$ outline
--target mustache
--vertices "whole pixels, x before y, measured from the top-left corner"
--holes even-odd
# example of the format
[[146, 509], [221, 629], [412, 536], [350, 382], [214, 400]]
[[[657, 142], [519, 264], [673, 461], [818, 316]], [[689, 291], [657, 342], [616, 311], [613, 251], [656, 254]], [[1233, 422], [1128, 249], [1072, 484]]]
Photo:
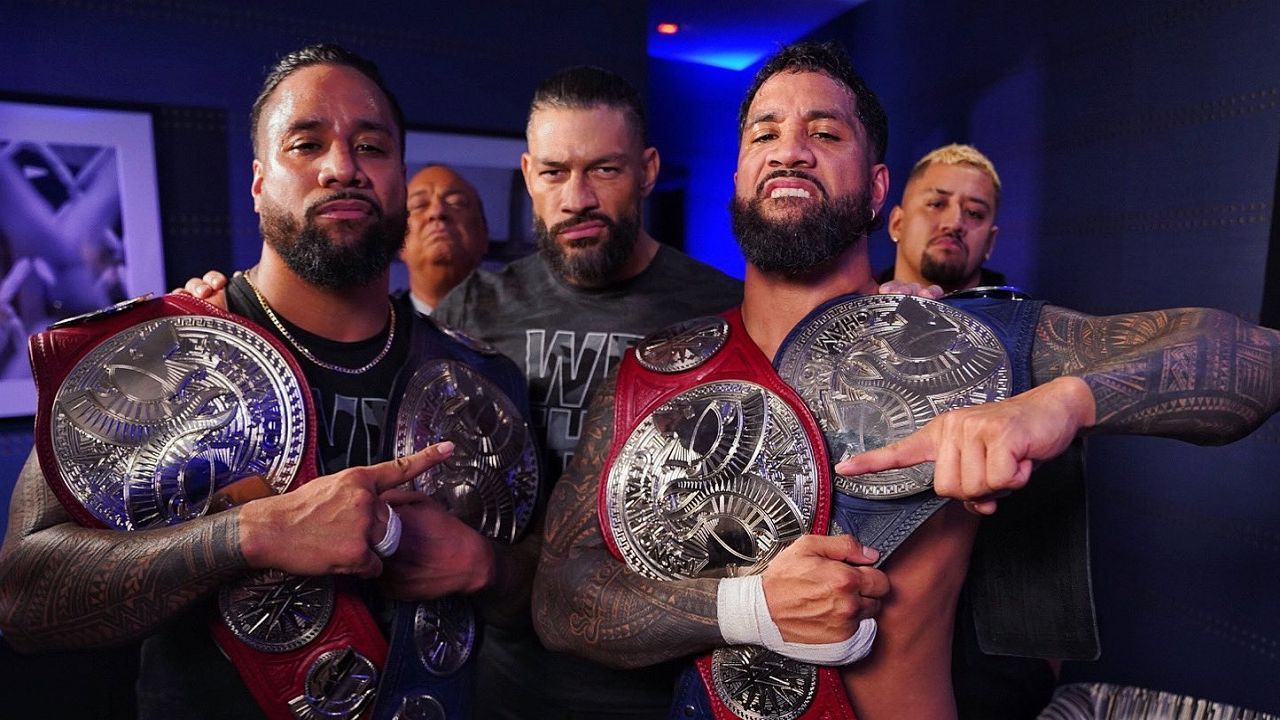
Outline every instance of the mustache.
[[370, 195], [352, 190], [342, 190], [330, 194], [321, 198], [307, 207], [305, 217], [309, 220], [314, 219], [318, 208], [330, 202], [342, 200], [358, 200], [367, 203], [372, 209], [372, 214], [380, 220], [383, 214], [383, 209], [377, 199]]
[[967, 255], [968, 247], [964, 242], [964, 233], [960, 229], [948, 232], [940, 233], [931, 237], [927, 245], [931, 245], [940, 240], [949, 239], [957, 243]]
[[552, 226], [547, 231], [549, 235], [554, 236], [571, 227], [590, 221], [598, 221], [605, 225], [612, 231], [617, 229], [617, 224], [612, 218], [598, 211], [586, 211], [563, 221], [559, 222]]
[[756, 190], [756, 196], [758, 197], [762, 195], [766, 184], [771, 180], [778, 178], [789, 177], [797, 178], [805, 180], [815, 185], [824, 198], [829, 196], [824, 186], [820, 180], [813, 176], [801, 170], [781, 169], [774, 171], [761, 180], [758, 184]]

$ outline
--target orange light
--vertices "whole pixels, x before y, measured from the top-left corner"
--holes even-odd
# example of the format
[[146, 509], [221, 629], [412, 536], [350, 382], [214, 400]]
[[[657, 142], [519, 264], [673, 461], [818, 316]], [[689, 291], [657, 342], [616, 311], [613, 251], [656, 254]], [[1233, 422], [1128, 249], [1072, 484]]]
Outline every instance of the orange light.
[[657, 23], [656, 30], [659, 34], [670, 35], [675, 35], [679, 30], [680, 26], [676, 23], [667, 22]]

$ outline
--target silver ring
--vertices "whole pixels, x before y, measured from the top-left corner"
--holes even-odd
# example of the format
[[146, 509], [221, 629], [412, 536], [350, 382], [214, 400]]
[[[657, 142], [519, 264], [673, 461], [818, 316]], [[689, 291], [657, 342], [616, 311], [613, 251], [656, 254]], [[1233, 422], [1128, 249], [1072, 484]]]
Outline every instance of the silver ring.
[[387, 506], [389, 513], [384, 536], [373, 548], [373, 551], [381, 557], [386, 558], [392, 556], [398, 549], [402, 533], [402, 521], [396, 511], [388, 502]]

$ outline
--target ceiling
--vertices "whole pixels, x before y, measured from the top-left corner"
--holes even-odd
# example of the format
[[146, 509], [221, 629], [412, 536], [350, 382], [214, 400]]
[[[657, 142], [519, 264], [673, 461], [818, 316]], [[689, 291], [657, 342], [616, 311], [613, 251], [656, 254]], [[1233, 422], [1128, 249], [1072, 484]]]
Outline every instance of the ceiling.
[[[752, 0], [649, 0], [648, 54], [652, 57], [703, 64], [734, 70], [745, 69], [782, 45], [800, 38], [866, 0], [802, 0], [795, 2]], [[680, 30], [674, 35], [658, 34], [657, 24], [678, 23]]]

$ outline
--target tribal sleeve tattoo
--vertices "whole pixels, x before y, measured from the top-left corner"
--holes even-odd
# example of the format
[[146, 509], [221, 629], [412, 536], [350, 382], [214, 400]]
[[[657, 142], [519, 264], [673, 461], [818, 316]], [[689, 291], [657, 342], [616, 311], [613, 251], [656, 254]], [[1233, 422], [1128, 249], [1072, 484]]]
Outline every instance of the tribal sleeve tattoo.
[[74, 523], [46, 484], [33, 452], [18, 478], [11, 504], [8, 529], [0, 559], [0, 623], [5, 639], [19, 651], [76, 649], [117, 644], [143, 637], [194, 602], [248, 569], [238, 539], [238, 509], [165, 529], [131, 532], [84, 528]]
[[641, 577], [611, 555], [601, 532], [597, 515], [597, 492], [613, 435], [614, 381], [611, 377], [595, 394], [575, 454], [562, 479], [555, 486], [548, 510], [545, 539], [534, 590], [533, 609], [538, 633], [549, 649], [572, 652], [609, 666], [624, 668], [641, 667], [703, 651], [724, 643], [717, 622], [717, 581], [713, 579], [658, 581]]
[[1243, 322], [1228, 313], [1212, 309], [1190, 308], [1096, 317], [1046, 305], [1038, 323], [1033, 355], [1033, 371], [1036, 385], [1062, 375], [1078, 375], [1089, 385], [1096, 403], [1096, 428], [1112, 432], [1173, 437], [1201, 444], [1221, 444], [1244, 437], [1280, 408], [1280, 333]]

